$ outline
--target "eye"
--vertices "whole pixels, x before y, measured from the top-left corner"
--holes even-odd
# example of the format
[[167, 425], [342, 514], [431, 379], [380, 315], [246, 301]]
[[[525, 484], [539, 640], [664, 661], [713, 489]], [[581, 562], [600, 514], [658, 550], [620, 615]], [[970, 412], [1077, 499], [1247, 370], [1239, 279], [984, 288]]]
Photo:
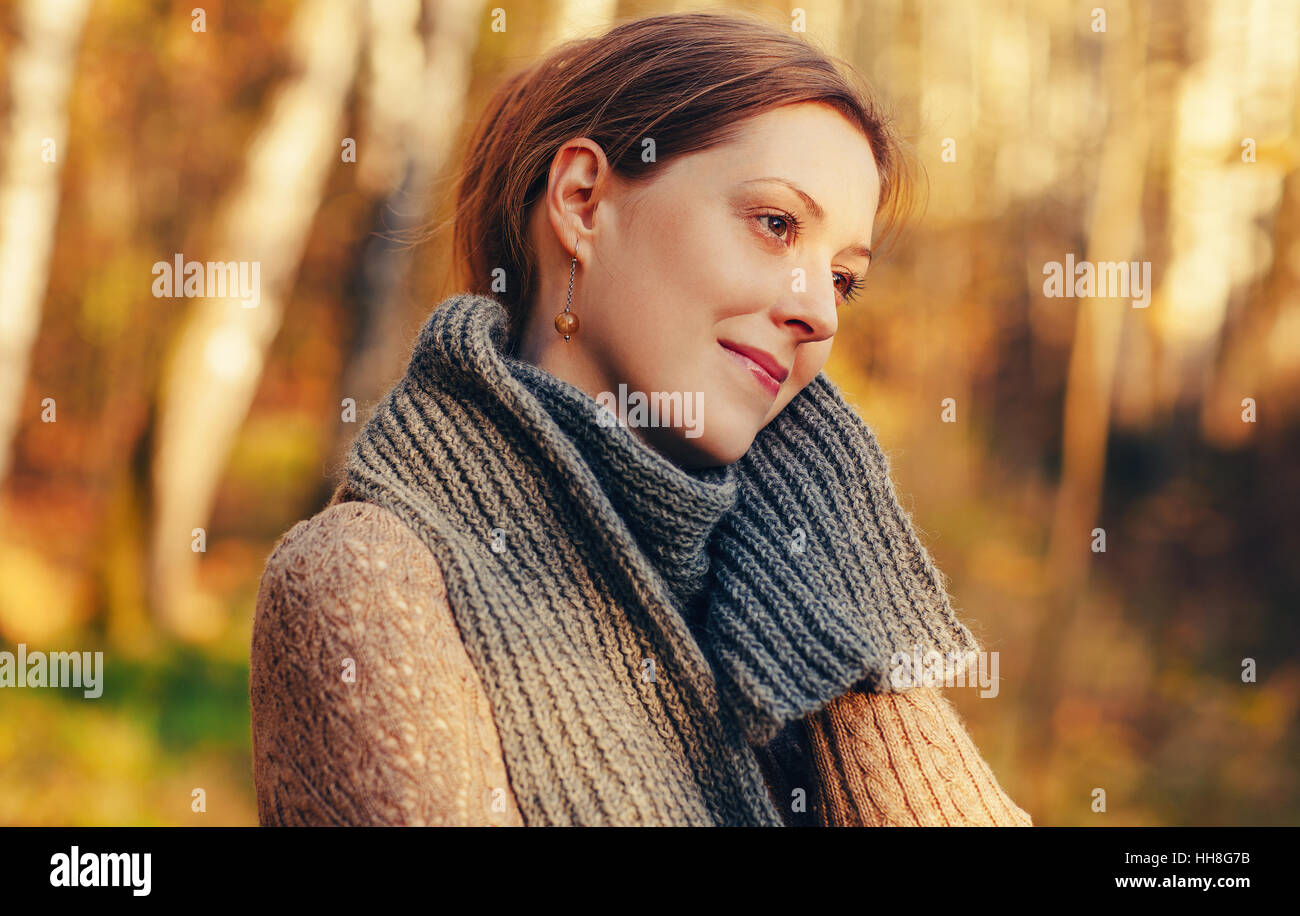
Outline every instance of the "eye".
[[[786, 232], [793, 230], [797, 233], [800, 228], [800, 222], [791, 214], [778, 213], [774, 214], [762, 214], [757, 216], [756, 219], [761, 220], [770, 220], [783, 225], [787, 227]], [[775, 236], [783, 240], [782, 236]]]
[[[797, 238], [801, 228], [801, 224], [798, 218], [789, 212], [778, 212], [756, 215], [754, 219], [770, 221], [769, 225], [776, 224], [785, 230], [779, 234], [773, 233], [773, 237], [783, 242], [787, 241], [786, 236], [792, 231]], [[836, 288], [846, 303], [855, 301], [857, 295], [865, 282], [865, 276], [854, 272], [841, 272], [834, 274], [837, 282]], [[837, 285], [842, 280], [843, 285]]]
[[845, 278], [845, 285], [841, 290], [841, 294], [844, 298], [846, 302], [851, 302], [856, 301], [856, 297], [865, 282], [865, 278], [863, 275], [851, 272], [835, 274], [837, 278]]

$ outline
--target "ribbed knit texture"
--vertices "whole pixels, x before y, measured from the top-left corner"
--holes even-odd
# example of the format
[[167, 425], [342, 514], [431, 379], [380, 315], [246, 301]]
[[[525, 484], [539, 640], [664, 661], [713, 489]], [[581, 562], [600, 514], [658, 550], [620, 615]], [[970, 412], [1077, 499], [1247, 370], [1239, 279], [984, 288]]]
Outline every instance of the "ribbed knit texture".
[[408, 370], [359, 435], [349, 458], [347, 481], [352, 492], [393, 512], [418, 534], [438, 558], [464, 642], [490, 696], [515, 796], [528, 824], [655, 824], [780, 825], [751, 744], [765, 744], [789, 722], [819, 709], [855, 684], [885, 692], [894, 651], [975, 651], [975, 639], [953, 615], [941, 582], [897, 501], [876, 439], [823, 373], [760, 433], [743, 460], [722, 469], [683, 471], [620, 426], [600, 423], [602, 407], [574, 386], [505, 354], [505, 308], [492, 298], [461, 294], [437, 308], [420, 334]]
[[[684, 470], [648, 447], [626, 429], [601, 424], [602, 406], [580, 389], [529, 363], [507, 358], [508, 369], [540, 402], [565, 434], [575, 442], [616, 511], [622, 517], [649, 562], [664, 579], [688, 621], [694, 627], [710, 570], [709, 539], [723, 516], [735, 506], [738, 491], [734, 466], [696, 470]], [[604, 423], [616, 424], [616, 416], [610, 411]]]
[[852, 686], [871, 692], [894, 692], [891, 676], [894, 652], [955, 654], [966, 660], [979, 648], [970, 630], [955, 617], [942, 580], [895, 495], [886, 458], [871, 431], [824, 372], [817, 375], [758, 436], [737, 465], [738, 510], [724, 515], [709, 545], [716, 569], [708, 617], [708, 644], [714, 649], [723, 700], [740, 718], [748, 741], [764, 744], [792, 720], [819, 709]]

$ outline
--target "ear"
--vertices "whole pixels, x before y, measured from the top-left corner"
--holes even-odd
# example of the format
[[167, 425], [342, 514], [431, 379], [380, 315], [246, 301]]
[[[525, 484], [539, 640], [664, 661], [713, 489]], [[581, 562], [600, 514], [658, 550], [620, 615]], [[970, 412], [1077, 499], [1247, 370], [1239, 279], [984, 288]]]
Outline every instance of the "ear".
[[602, 148], [592, 140], [583, 137], [569, 140], [558, 149], [552, 161], [544, 202], [548, 221], [566, 258], [577, 257], [582, 264], [584, 251], [590, 252], [594, 246], [592, 236], [595, 210], [610, 186], [612, 171]]

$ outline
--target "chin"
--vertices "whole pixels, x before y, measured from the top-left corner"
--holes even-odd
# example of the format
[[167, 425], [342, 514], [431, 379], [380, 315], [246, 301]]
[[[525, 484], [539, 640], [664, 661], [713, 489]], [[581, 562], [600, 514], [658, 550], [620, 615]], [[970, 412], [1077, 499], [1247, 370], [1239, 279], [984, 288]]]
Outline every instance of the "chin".
[[744, 456], [752, 445], [757, 431], [746, 428], [734, 430], [719, 430], [699, 438], [684, 440], [685, 446], [692, 451], [692, 458], [689, 467], [706, 467], [732, 464]]
[[722, 466], [734, 463], [744, 454], [744, 450], [737, 451], [733, 449], [712, 450], [694, 453], [687, 462], [683, 463], [685, 467], [696, 469]]
[[696, 416], [696, 422], [688, 425], [690, 429], [661, 427], [645, 429], [643, 436], [655, 449], [681, 467], [696, 469], [732, 464], [739, 460], [747, 453], [759, 431], [765, 426], [768, 418], [757, 412], [755, 403], [740, 400], [730, 391], [719, 391], [715, 388], [705, 388], [702, 412]]
[[669, 433], [648, 437], [652, 447], [680, 467], [694, 470], [735, 463], [748, 449], [753, 437], [741, 442], [732, 437], [706, 434], [698, 437], [686, 437], [679, 431]]

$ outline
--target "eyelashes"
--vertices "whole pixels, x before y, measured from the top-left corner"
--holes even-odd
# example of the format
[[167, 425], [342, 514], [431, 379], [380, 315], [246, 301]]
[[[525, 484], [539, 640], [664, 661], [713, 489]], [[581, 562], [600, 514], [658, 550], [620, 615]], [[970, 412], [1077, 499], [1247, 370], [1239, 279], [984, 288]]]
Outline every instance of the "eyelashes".
[[[849, 271], [835, 274], [838, 277], [842, 276], [847, 278], [847, 287], [840, 292], [846, 303], [855, 301], [865, 282], [865, 275]], [[758, 220], [777, 220], [787, 223], [796, 236], [800, 235], [802, 230], [802, 222], [793, 214], [786, 211], [777, 210], [769, 213], [758, 214], [751, 218]], [[771, 237], [783, 242], [786, 240], [781, 236], [773, 235]]]

